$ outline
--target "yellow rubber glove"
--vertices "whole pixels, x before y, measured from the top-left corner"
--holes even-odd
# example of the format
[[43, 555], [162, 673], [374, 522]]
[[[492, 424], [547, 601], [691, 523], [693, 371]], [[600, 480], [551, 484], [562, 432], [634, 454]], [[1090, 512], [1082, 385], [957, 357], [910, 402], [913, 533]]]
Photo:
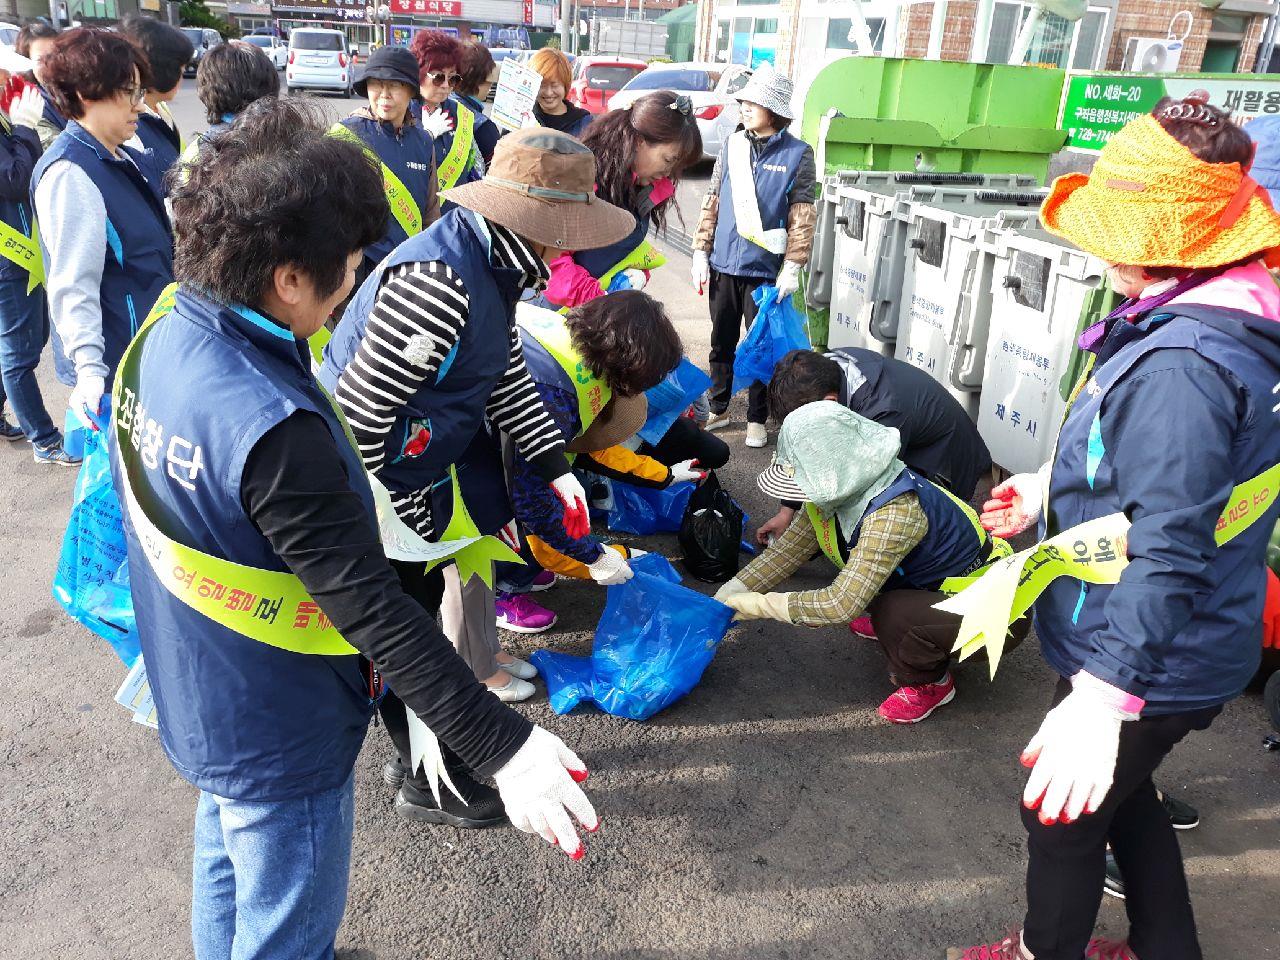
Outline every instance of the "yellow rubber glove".
[[752, 592], [743, 592], [730, 596], [722, 601], [738, 614], [738, 619], [747, 620], [772, 619], [787, 623], [792, 623], [788, 608], [789, 593], [773, 593], [763, 594]]

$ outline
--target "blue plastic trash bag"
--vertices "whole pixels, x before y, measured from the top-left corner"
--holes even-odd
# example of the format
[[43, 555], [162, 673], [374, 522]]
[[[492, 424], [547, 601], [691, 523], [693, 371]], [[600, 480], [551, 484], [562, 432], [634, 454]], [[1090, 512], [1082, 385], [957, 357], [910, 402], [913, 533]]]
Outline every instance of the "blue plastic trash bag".
[[681, 586], [677, 574], [666, 559], [653, 553], [632, 560], [635, 577], [623, 584], [609, 587], [607, 602], [595, 635], [591, 657], [585, 658], [539, 650], [530, 657], [545, 679], [552, 709], [560, 715], [584, 702], [593, 703], [606, 713], [637, 720], [647, 719], [686, 695], [698, 683], [735, 615], [725, 604]]
[[661, 489], [640, 487], [614, 480], [611, 484], [612, 502], [606, 516], [607, 526], [611, 531], [639, 535], [647, 535], [659, 532], [675, 532], [679, 530], [689, 499], [696, 485], [693, 481], [682, 481]]
[[638, 432], [639, 438], [654, 446], [663, 438], [672, 425], [711, 385], [710, 377], [684, 356], [678, 366], [673, 370], [657, 385], [646, 392], [648, 407], [648, 416], [644, 425]]
[[[72, 507], [52, 587], [53, 596], [73, 618], [107, 641], [126, 665], [131, 665], [141, 652], [129, 584], [127, 551], [119, 503], [111, 474], [107, 430], [93, 431], [82, 426], [74, 414], [68, 414], [65, 433], [70, 445], [83, 450], [83, 462], [76, 480]], [[103, 423], [111, 424], [109, 412], [104, 411]]]
[[768, 384], [778, 363], [790, 350], [811, 348], [805, 318], [794, 306], [791, 297], [780, 303], [777, 300], [777, 287], [763, 284], [754, 291], [753, 298], [759, 307], [756, 319], [735, 352], [733, 374], [733, 393], [748, 388], [755, 380]]

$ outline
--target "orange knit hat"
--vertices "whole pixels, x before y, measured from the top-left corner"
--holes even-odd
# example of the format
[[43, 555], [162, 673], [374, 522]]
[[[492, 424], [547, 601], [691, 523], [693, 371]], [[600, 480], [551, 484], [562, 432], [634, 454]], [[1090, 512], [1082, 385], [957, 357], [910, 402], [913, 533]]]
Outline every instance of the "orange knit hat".
[[1280, 219], [1267, 194], [1238, 163], [1211, 163], [1200, 160], [1148, 114], [1134, 119], [1112, 137], [1089, 175], [1074, 173], [1057, 178], [1040, 211], [1044, 228], [1109, 263], [1143, 266], [1207, 268], [1225, 265], [1265, 253], [1269, 262], [1280, 266]]

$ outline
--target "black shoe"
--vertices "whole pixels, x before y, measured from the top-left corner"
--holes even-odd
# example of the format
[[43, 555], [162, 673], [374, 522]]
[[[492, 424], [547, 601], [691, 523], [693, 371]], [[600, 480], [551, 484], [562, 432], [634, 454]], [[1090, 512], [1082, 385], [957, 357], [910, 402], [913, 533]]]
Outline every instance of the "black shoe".
[[454, 770], [450, 775], [460, 791], [467, 799], [465, 803], [452, 793], [442, 780], [439, 786], [442, 803], [438, 805], [430, 792], [420, 790], [412, 780], [406, 780], [400, 787], [395, 800], [395, 813], [406, 819], [470, 829], [486, 828], [508, 823], [505, 809], [497, 790], [474, 781]]
[[407, 766], [397, 757], [385, 763], [382, 772], [382, 778], [387, 786], [398, 789], [404, 782], [408, 773]]
[[1175, 830], [1189, 830], [1198, 826], [1200, 819], [1197, 810], [1189, 804], [1166, 794], [1161, 794], [1161, 802]]
[[1112, 851], [1108, 848], [1106, 852], [1104, 886], [1104, 893], [1113, 897], [1123, 900], [1126, 898], [1124, 881]]
[[12, 442], [18, 442], [26, 439], [25, 433], [18, 427], [9, 421], [0, 412], [0, 439]]

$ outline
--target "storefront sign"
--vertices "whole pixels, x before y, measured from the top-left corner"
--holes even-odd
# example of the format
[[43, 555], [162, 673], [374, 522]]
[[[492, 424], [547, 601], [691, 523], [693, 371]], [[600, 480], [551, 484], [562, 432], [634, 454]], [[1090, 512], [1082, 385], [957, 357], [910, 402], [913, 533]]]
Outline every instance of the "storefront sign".
[[522, 21], [524, 25], [533, 25], [534, 21], [534, 0], [522, 0], [522, 6], [523, 12]]
[[1163, 96], [1181, 98], [1198, 89], [1208, 92], [1210, 103], [1232, 112], [1234, 120], [1242, 123], [1261, 115], [1280, 114], [1280, 77], [1250, 74], [1196, 75], [1142, 75], [1104, 73], [1071, 75], [1066, 85], [1059, 125], [1069, 133], [1068, 147], [1089, 152], [1100, 151], [1114, 133], [1135, 117], [1148, 113]]
[[365, 20], [367, 16], [365, 0], [283, 0], [271, 4], [272, 14], [279, 18], [279, 14], [300, 13], [320, 14], [324, 19], [345, 20]]
[[390, 5], [393, 13], [410, 15], [462, 17], [462, 5], [461, 0], [391, 0]]

